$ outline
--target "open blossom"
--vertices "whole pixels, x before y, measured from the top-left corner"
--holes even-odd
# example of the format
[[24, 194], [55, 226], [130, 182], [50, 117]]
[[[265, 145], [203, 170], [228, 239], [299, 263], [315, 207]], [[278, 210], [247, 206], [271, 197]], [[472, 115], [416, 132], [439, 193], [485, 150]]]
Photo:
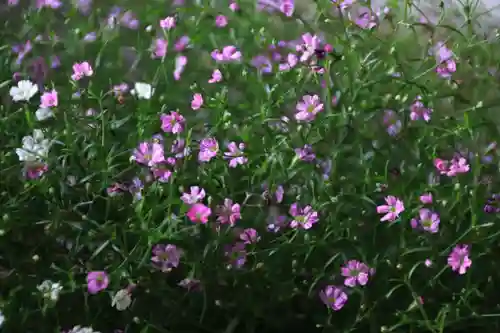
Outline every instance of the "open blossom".
[[440, 219], [437, 213], [425, 208], [419, 210], [419, 215], [418, 219], [411, 219], [411, 226], [415, 229], [420, 228], [425, 231], [432, 233], [437, 233], [439, 230]]
[[433, 198], [432, 193], [423, 193], [419, 198], [421, 203], [424, 204], [432, 204], [433, 202]]
[[80, 63], [75, 63], [72, 68], [73, 68], [73, 73], [71, 77], [73, 80], [78, 81], [82, 79], [84, 77], [88, 77], [93, 75], [93, 70], [91, 66], [87, 61]]
[[299, 207], [299, 203], [293, 203], [290, 208], [289, 212], [293, 219], [290, 223], [290, 227], [295, 228], [301, 228], [307, 230], [311, 228], [314, 224], [318, 222], [318, 214], [309, 204], [303, 208]]
[[88, 292], [91, 294], [95, 294], [106, 289], [108, 287], [109, 283], [109, 278], [106, 272], [104, 271], [92, 271], [87, 274], [87, 282]]
[[306, 62], [307, 61], [315, 54], [316, 50], [321, 48], [321, 40], [319, 36], [310, 34], [311, 33], [306, 33], [301, 36], [301, 41], [302, 43], [296, 47], [297, 51], [301, 52], [301, 55], [299, 60], [302, 62]]
[[238, 145], [234, 142], [230, 142], [228, 145], [228, 152], [224, 152], [224, 157], [225, 159], [229, 159], [229, 166], [234, 169], [237, 165], [241, 165], [245, 164], [249, 161], [248, 160], [244, 155], [243, 151], [245, 147], [244, 143], [239, 143]]
[[13, 87], [11, 87], [9, 93], [12, 98], [14, 102], [23, 101], [29, 101], [38, 91], [38, 86], [32, 83], [31, 81], [27, 80], [22, 80], [17, 83], [17, 86]]
[[464, 157], [455, 157], [450, 161], [449, 161], [438, 158], [434, 159], [434, 165], [439, 172], [443, 175], [450, 177], [456, 176], [460, 174], [469, 172], [470, 167], [467, 161]]
[[57, 91], [53, 89], [53, 90], [43, 93], [41, 97], [41, 102], [40, 107], [43, 108], [47, 108], [54, 107], [58, 106], [58, 95]]
[[202, 140], [201, 141], [199, 147], [200, 150], [198, 156], [198, 161], [203, 162], [208, 162], [217, 155], [217, 154], [219, 150], [219, 146], [217, 140], [214, 138], [206, 138]]
[[174, 245], [170, 244], [165, 245], [161, 244], [158, 244], [153, 247], [151, 260], [154, 265], [163, 272], [168, 272], [174, 268], [178, 267], [182, 253], [183, 252]]
[[165, 160], [164, 153], [164, 149], [162, 144], [153, 142], [154, 143], [148, 142], [141, 142], [138, 147], [134, 151], [131, 160], [135, 161], [138, 163], [151, 167], [164, 162]]
[[236, 221], [241, 219], [241, 215], [240, 210], [241, 208], [239, 204], [235, 203], [230, 199], [226, 198], [224, 201], [224, 204], [217, 207], [217, 221], [222, 224], [230, 224], [232, 227], [236, 222]]
[[347, 295], [341, 288], [331, 285], [327, 285], [319, 294], [320, 298], [325, 305], [330, 308], [336, 311], [340, 310], [346, 303], [348, 299]]
[[455, 246], [455, 247], [449, 255], [447, 260], [448, 264], [452, 269], [453, 271], [457, 271], [461, 275], [465, 274], [467, 270], [471, 267], [472, 263], [471, 259], [469, 257], [469, 246], [467, 245], [460, 244]]
[[44, 298], [53, 302], [55, 302], [59, 299], [59, 295], [63, 288], [61, 284], [58, 282], [53, 282], [50, 280], [44, 280], [41, 284], [37, 286], [38, 291], [42, 294], [43, 298]]
[[296, 148], [295, 151], [296, 154], [299, 159], [306, 162], [311, 162], [315, 160], [316, 156], [313, 151], [311, 146], [307, 144], [302, 147], [304, 148]]
[[43, 131], [39, 129], [35, 129], [32, 136], [27, 136], [23, 137], [22, 142], [22, 148], [17, 148], [16, 153], [18, 156], [20, 161], [27, 162], [36, 162], [43, 161], [48, 155], [51, 144], [49, 139], [45, 139]]
[[395, 221], [399, 216], [405, 209], [403, 201], [394, 196], [387, 196], [385, 199], [386, 205], [381, 205], [377, 207], [377, 214], [385, 214], [381, 219], [381, 221]]
[[144, 99], [149, 100], [152, 96], [154, 94], [155, 90], [150, 84], [141, 82], [137, 82], [134, 84], [134, 88], [129, 92], [133, 95], [135, 95], [140, 99]]
[[296, 106], [297, 113], [295, 115], [295, 120], [305, 122], [310, 122], [314, 120], [316, 116], [319, 112], [323, 111], [324, 107], [323, 102], [322, 104], [318, 95], [306, 95], [302, 97], [302, 100]]
[[211, 209], [203, 204], [199, 203], [196, 203], [192, 205], [187, 213], [187, 215], [191, 222], [200, 223], [204, 224], [208, 222], [208, 218], [209, 218], [212, 212]]
[[363, 286], [367, 284], [369, 276], [370, 271], [369, 267], [365, 264], [356, 260], [349, 260], [346, 265], [341, 268], [341, 274], [345, 279], [344, 284], [349, 287], [354, 287], [357, 285]]
[[161, 128], [164, 132], [169, 133], [177, 134], [182, 132], [184, 130], [185, 118], [179, 113], [171, 110], [170, 114], [163, 114], [160, 116], [161, 122]]
[[221, 81], [222, 81], [222, 74], [220, 70], [216, 69], [215, 69], [212, 74], [211, 78], [208, 81], [208, 83], [217, 83]]
[[167, 53], [168, 41], [164, 39], [160, 38], [158, 38], [154, 40], [154, 41], [152, 49], [153, 49], [152, 56], [154, 58], [164, 58]]
[[235, 46], [229, 45], [231, 46], [227, 46], [223, 47], [222, 51], [221, 51], [217, 49], [213, 51], [212, 51], [211, 55], [213, 59], [220, 63], [238, 62], [240, 61], [242, 56], [241, 52], [237, 50]]
[[194, 110], [199, 110], [203, 103], [203, 98], [201, 94], [199, 93], [195, 93], [193, 96], [191, 103], [191, 108]]
[[417, 96], [415, 100], [410, 107], [410, 118], [412, 121], [416, 121], [422, 119], [427, 122], [429, 122], [431, 118], [432, 109], [425, 107], [421, 99], [421, 96]]
[[191, 186], [190, 189], [190, 193], [185, 193], [181, 196], [181, 200], [185, 203], [189, 205], [192, 205], [199, 202], [204, 199], [204, 198], [206, 194], [204, 189], [198, 186]]
[[130, 290], [126, 289], [122, 289], [115, 293], [115, 294], [112, 299], [111, 305], [117, 309], [118, 311], [122, 311], [126, 309], [131, 305], [132, 301], [131, 293]]
[[169, 16], [164, 19], [160, 20], [160, 27], [163, 29], [168, 30], [166, 31], [170, 30], [175, 27], [176, 23], [175, 17], [171, 16]]
[[244, 244], [252, 244], [256, 243], [260, 240], [260, 236], [259, 236], [257, 231], [253, 228], [247, 228], [243, 230], [242, 230], [239, 235], [240, 240], [242, 240]]

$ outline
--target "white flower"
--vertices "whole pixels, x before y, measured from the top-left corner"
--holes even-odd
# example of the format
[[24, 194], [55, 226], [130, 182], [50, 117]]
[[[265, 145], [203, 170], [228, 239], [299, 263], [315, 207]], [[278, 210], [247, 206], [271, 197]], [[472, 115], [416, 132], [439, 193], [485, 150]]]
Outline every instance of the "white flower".
[[54, 302], [55, 302], [59, 299], [59, 295], [61, 291], [63, 288], [59, 282], [55, 283], [50, 280], [46, 280], [41, 283], [41, 284], [37, 286], [37, 288], [42, 294], [45, 299], [49, 299]]
[[34, 129], [33, 136], [27, 136], [23, 137], [22, 142], [22, 148], [17, 148], [16, 153], [18, 156], [20, 161], [24, 161], [31, 162], [38, 161], [43, 158], [46, 158], [48, 154], [50, 146], [50, 141], [44, 138], [44, 135], [42, 131], [38, 129]]
[[42, 121], [54, 116], [54, 115], [53, 111], [49, 108], [39, 108], [35, 113], [35, 115], [38, 121]]
[[154, 93], [155, 90], [150, 84], [141, 82], [136, 82], [133, 89], [131, 90], [131, 94], [135, 95], [139, 98], [144, 99], [150, 99]]
[[117, 291], [112, 300], [112, 306], [117, 308], [117, 310], [122, 311], [126, 309], [131, 305], [132, 299], [130, 293], [127, 289], [123, 289], [121, 290]]
[[99, 333], [101, 332], [95, 331], [90, 327], [82, 327], [78, 325], [72, 329], [67, 332], [68, 333]]
[[0, 327], [2, 326], [5, 320], [5, 318], [2, 312], [0, 310]]
[[22, 80], [18, 82], [17, 87], [11, 87], [11, 88], [9, 92], [10, 96], [12, 97], [14, 101], [29, 101], [38, 91], [38, 87], [30, 81], [28, 80]]

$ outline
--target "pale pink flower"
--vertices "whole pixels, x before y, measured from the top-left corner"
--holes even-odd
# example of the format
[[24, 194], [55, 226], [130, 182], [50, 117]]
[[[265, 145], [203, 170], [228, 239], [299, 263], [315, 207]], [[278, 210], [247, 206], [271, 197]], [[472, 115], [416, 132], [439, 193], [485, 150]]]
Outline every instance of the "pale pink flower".
[[58, 105], [58, 95], [57, 91], [53, 89], [53, 90], [44, 93], [41, 97], [41, 102], [40, 107], [43, 108], [57, 107]]
[[106, 289], [108, 287], [109, 283], [109, 277], [105, 271], [92, 271], [87, 274], [87, 279], [86, 277], [87, 282], [88, 292], [91, 294], [96, 294], [101, 291]]
[[211, 55], [213, 59], [220, 63], [240, 62], [242, 56], [241, 52], [237, 50], [235, 46], [230, 45], [228, 46], [223, 47], [222, 51], [221, 51], [217, 49], [213, 51], [212, 51]]
[[217, 83], [221, 81], [222, 79], [222, 74], [219, 69], [215, 69], [212, 74], [211, 78], [208, 81], [208, 83]]
[[221, 28], [227, 26], [228, 22], [226, 16], [222, 15], [218, 15], [215, 20], [215, 23], [217, 27]]
[[180, 80], [182, 73], [183, 73], [188, 61], [186, 56], [182, 55], [178, 55], [175, 59], [175, 67], [173, 75], [175, 80], [177, 81]]
[[302, 97], [302, 100], [296, 106], [297, 113], [295, 115], [295, 120], [305, 122], [310, 122], [314, 120], [316, 116], [319, 112], [323, 111], [324, 105], [322, 104], [318, 95], [306, 95]]
[[203, 103], [203, 98], [201, 94], [199, 93], [195, 93], [193, 96], [191, 103], [191, 108], [194, 110], [199, 110]]
[[202, 140], [201, 141], [199, 147], [200, 150], [198, 156], [198, 161], [203, 162], [208, 162], [217, 155], [217, 154], [219, 150], [219, 146], [217, 140], [214, 138], [206, 138]]
[[163, 58], [167, 54], [168, 42], [167, 40], [160, 38], [158, 38], [154, 40], [152, 58]]
[[432, 193], [423, 193], [419, 198], [421, 202], [421, 203], [426, 204], [432, 204], [433, 200], [433, 198]]
[[88, 62], [85, 61], [81, 63], [75, 63], [72, 68], [73, 69], [73, 73], [71, 77], [72, 79], [76, 81], [80, 80], [84, 77], [88, 77], [93, 75], [93, 70], [91, 66]]
[[170, 30], [175, 27], [176, 23], [175, 17], [171, 16], [169, 16], [161, 20], [160, 21], [160, 26], [161, 28], [166, 30]]
[[229, 151], [224, 153], [224, 158], [230, 160], [229, 163], [229, 167], [234, 168], [239, 165], [247, 164], [248, 160], [244, 155], [244, 151], [245, 145], [244, 143], [239, 143], [238, 145], [234, 142], [230, 142], [227, 147]]
[[181, 200], [185, 203], [189, 205], [192, 205], [197, 203], [204, 199], [206, 194], [204, 189], [200, 187], [196, 186], [191, 186], [190, 189], [190, 193], [185, 193], [181, 196]]
[[395, 221], [399, 216], [405, 209], [403, 201], [394, 196], [387, 196], [385, 199], [386, 205], [381, 205], [377, 207], [377, 214], [385, 214], [381, 219], [381, 221]]
[[164, 132], [169, 133], [177, 134], [182, 132], [184, 130], [185, 118], [179, 113], [174, 111], [170, 111], [170, 114], [162, 114], [160, 117], [161, 123], [161, 127]]

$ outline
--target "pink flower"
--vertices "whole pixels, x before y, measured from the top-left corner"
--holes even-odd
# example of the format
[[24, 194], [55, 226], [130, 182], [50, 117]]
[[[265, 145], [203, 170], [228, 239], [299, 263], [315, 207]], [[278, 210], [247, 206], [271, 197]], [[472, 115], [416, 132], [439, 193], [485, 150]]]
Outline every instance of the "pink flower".
[[295, 228], [301, 228], [305, 230], [311, 229], [313, 225], [318, 222], [318, 213], [309, 205], [305, 206], [304, 208], [300, 208], [298, 203], [293, 203], [290, 208], [289, 212], [293, 219], [290, 223], [290, 227]]
[[41, 97], [41, 102], [40, 107], [43, 108], [55, 107], [58, 106], [58, 96], [57, 91], [53, 89], [51, 91], [43, 93]]
[[421, 203], [426, 204], [432, 204], [433, 200], [433, 198], [432, 193], [423, 193], [419, 198], [421, 202]]
[[217, 155], [217, 154], [219, 150], [219, 146], [217, 140], [214, 138], [206, 138], [200, 141], [200, 150], [198, 156], [198, 161], [201, 162], [208, 162]]
[[142, 142], [134, 151], [131, 160], [135, 161], [138, 163], [151, 167], [164, 162], [165, 161], [164, 154], [164, 149], [162, 144], [158, 143]]
[[180, 80], [182, 73], [183, 73], [188, 61], [186, 56], [182, 55], [180, 55], [176, 57], [175, 62], [175, 67], [173, 75], [174, 75], [174, 79], [177, 81]]
[[248, 160], [244, 155], [243, 151], [245, 147], [244, 143], [239, 143], [238, 145], [234, 142], [230, 142], [228, 145], [228, 149], [229, 151], [224, 153], [224, 158], [230, 160], [229, 163], [229, 167], [234, 168], [239, 165], [247, 164]]
[[175, 51], [180, 52], [182, 52], [185, 48], [189, 46], [190, 40], [191, 39], [187, 36], [181, 36], [176, 42], [174, 46]]
[[404, 210], [405, 210], [403, 202], [401, 200], [394, 196], [387, 196], [385, 199], [386, 205], [381, 205], [377, 207], [377, 213], [380, 214], [385, 214], [381, 219], [382, 223], [384, 221], [395, 221]]
[[307, 61], [315, 54], [316, 50], [321, 48], [321, 40], [319, 36], [310, 34], [311, 33], [306, 33], [301, 36], [302, 42], [303, 43], [298, 46], [297, 47], [297, 51], [302, 52], [300, 59], [301, 62], [305, 62]]
[[432, 109], [427, 108], [423, 103], [420, 96], [417, 96], [410, 108], [410, 119], [413, 121], [418, 121], [416, 120], [422, 119], [427, 122], [429, 122], [431, 118]]
[[93, 75], [93, 70], [91, 66], [87, 61], [80, 63], [75, 63], [72, 68], [73, 69], [73, 73], [71, 77], [72, 79], [76, 81], [80, 80], [84, 77], [88, 77]]
[[164, 39], [160, 38], [158, 38], [154, 40], [153, 47], [153, 51], [152, 58], [163, 58], [167, 53], [168, 41]]
[[160, 20], [160, 26], [161, 28], [166, 30], [170, 30], [175, 27], [176, 23], [175, 17], [169, 16], [164, 19]]
[[319, 112], [323, 111], [324, 105], [320, 101], [319, 95], [306, 95], [302, 97], [302, 101], [297, 104], [296, 107], [297, 112], [295, 115], [295, 120], [305, 122], [310, 122], [314, 120], [316, 116]]
[[472, 263], [471, 259], [469, 257], [469, 245], [462, 245], [460, 244], [455, 246], [455, 247], [449, 255], [447, 262], [449, 267], [451, 267], [453, 271], [457, 271], [461, 275], [465, 274], [467, 270], [471, 267]]
[[253, 244], [257, 243], [260, 239], [260, 238], [257, 231], [255, 229], [251, 228], [246, 228], [248, 229], [244, 229], [239, 235], [240, 241], [241, 239], [244, 243], [245, 244]]
[[237, 220], [241, 219], [240, 209], [240, 205], [236, 203], [233, 204], [233, 200], [226, 198], [223, 205], [217, 207], [217, 214], [218, 216], [217, 221], [222, 224], [229, 224], [233, 226]]
[[220, 63], [240, 62], [242, 56], [241, 52], [237, 50], [235, 46], [229, 45], [231, 46], [227, 46], [223, 47], [222, 51], [221, 51], [217, 49], [213, 51], [212, 51], [211, 55], [213, 59]]
[[194, 110], [199, 110], [203, 103], [203, 98], [201, 94], [197, 93], [195, 93], [191, 102], [191, 108]]
[[212, 74], [211, 78], [208, 81], [208, 83], [217, 83], [221, 81], [222, 79], [222, 74], [219, 69], [215, 69]]
[[192, 205], [187, 213], [187, 215], [191, 222], [206, 224], [208, 220], [208, 219], [212, 212], [211, 209], [203, 204], [199, 203], [196, 203]]
[[448, 171], [446, 175], [450, 177], [460, 174], [469, 172], [470, 168], [469, 164], [468, 164], [466, 159], [462, 157], [458, 158], [456, 158], [452, 159], [451, 164]]
[[170, 114], [163, 114], [160, 116], [161, 124], [162, 122], [161, 127], [164, 132], [169, 133], [177, 134], [182, 132], [184, 130], [185, 118], [179, 113], [171, 110]]
[[200, 187], [196, 186], [191, 186], [190, 189], [190, 193], [185, 193], [181, 196], [181, 200], [185, 203], [189, 205], [191, 205], [195, 204], [204, 199], [204, 198], [206, 194], [204, 189]]
[[365, 264], [356, 260], [349, 260], [346, 265], [341, 268], [341, 275], [345, 278], [344, 285], [350, 287], [354, 287], [357, 285], [363, 286], [367, 284], [369, 277], [370, 268]]
[[227, 26], [228, 22], [227, 18], [223, 15], [218, 15], [215, 20], [215, 23], [217, 27], [221, 28]]
[[416, 229], [418, 228], [431, 233], [437, 233], [439, 230], [440, 218], [437, 213], [425, 208], [419, 209], [419, 218], [415, 218], [411, 220], [411, 224], [412, 228]]
[[87, 274], [87, 279], [86, 277], [87, 282], [88, 292], [91, 294], [95, 294], [107, 288], [109, 284], [109, 278], [106, 272], [104, 271], [92, 271]]

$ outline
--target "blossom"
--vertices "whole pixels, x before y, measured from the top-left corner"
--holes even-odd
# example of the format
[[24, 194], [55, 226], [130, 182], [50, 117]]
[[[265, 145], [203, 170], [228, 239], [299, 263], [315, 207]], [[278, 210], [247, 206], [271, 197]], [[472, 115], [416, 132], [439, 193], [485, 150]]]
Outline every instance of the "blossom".
[[134, 84], [134, 88], [129, 92], [134, 95], [137, 95], [138, 98], [143, 99], [150, 99], [154, 93], [155, 90], [150, 84], [141, 82], [137, 82]]
[[449, 255], [447, 260], [448, 264], [452, 269], [453, 271], [457, 271], [461, 275], [465, 274], [467, 270], [471, 267], [472, 263], [471, 259], [469, 257], [469, 245], [457, 244]]
[[185, 203], [189, 205], [192, 205], [197, 203], [202, 200], [205, 196], [206, 194], [204, 189], [198, 186], [191, 186], [190, 189], [190, 193], [183, 193], [181, 197], [181, 200]]
[[330, 308], [336, 311], [340, 310], [346, 303], [348, 299], [347, 294], [340, 288], [332, 285], [328, 285], [319, 294], [320, 298], [325, 305]]
[[295, 151], [296, 154], [299, 159], [306, 162], [312, 162], [316, 157], [316, 156], [313, 151], [311, 146], [307, 144], [302, 147], [304, 148], [296, 148]]
[[272, 71], [272, 63], [270, 59], [266, 56], [262, 55], [258, 55], [253, 58], [252, 57], [251, 64], [256, 68], [257, 68], [260, 73], [271, 73]]
[[88, 292], [91, 294], [96, 294], [104, 290], [108, 287], [109, 283], [109, 278], [106, 272], [104, 271], [92, 271], [87, 274], [87, 284]]
[[203, 98], [201, 94], [197, 93], [196, 92], [193, 96], [191, 103], [191, 108], [194, 110], [199, 110], [203, 103]]
[[174, 79], [177, 81], [180, 80], [182, 74], [187, 64], [187, 57], [183, 55], [178, 55], [175, 59], [175, 67], [173, 75], [174, 75]]
[[160, 116], [161, 124], [161, 128], [164, 132], [169, 133], [177, 134], [182, 132], [184, 129], [185, 119], [180, 113], [175, 111], [171, 111], [170, 114], [163, 114]]
[[167, 53], [168, 41], [164, 39], [160, 38], [156, 38], [154, 41], [153, 46], [152, 58], [160, 58], [165, 57], [165, 56]]
[[290, 17], [293, 15], [294, 9], [294, 0], [282, 0], [280, 3], [280, 10], [285, 16]]
[[314, 224], [318, 222], [318, 214], [309, 204], [303, 208], [299, 207], [298, 203], [293, 203], [290, 208], [289, 212], [293, 219], [290, 223], [290, 227], [295, 228], [301, 228], [307, 230], [311, 228]]
[[419, 199], [422, 204], [432, 204], [433, 200], [433, 198], [432, 193], [423, 193], [419, 198]]
[[29, 101], [38, 91], [38, 87], [30, 81], [28, 80], [22, 80], [17, 83], [17, 87], [11, 87], [9, 93], [12, 98], [14, 102], [23, 101]]
[[53, 282], [50, 280], [44, 280], [41, 284], [37, 286], [37, 290], [42, 294], [44, 298], [49, 300], [53, 302], [55, 302], [59, 299], [59, 295], [63, 288], [61, 284], [58, 282]]
[[35, 129], [32, 136], [27, 136], [23, 137], [22, 142], [22, 148], [17, 148], [16, 153], [20, 161], [31, 162], [40, 161], [48, 156], [48, 154], [50, 147], [50, 141], [44, 138], [44, 135], [42, 131], [38, 129]]
[[40, 107], [43, 108], [55, 107], [58, 106], [58, 96], [57, 91], [53, 89], [53, 90], [43, 93], [41, 97], [41, 102]]
[[421, 96], [417, 96], [415, 100], [410, 107], [410, 118], [412, 121], [416, 121], [420, 119], [422, 119], [427, 122], [429, 122], [431, 118], [432, 109], [425, 107], [421, 99]]
[[115, 293], [115, 294], [112, 299], [111, 305], [117, 309], [118, 311], [122, 311], [126, 309], [131, 305], [132, 301], [131, 294], [129, 290], [127, 289], [122, 289]]
[[385, 110], [384, 113], [383, 122], [389, 135], [394, 136], [400, 133], [400, 132], [402, 128], [402, 123], [400, 119], [398, 118], [396, 113], [392, 110]]
[[176, 23], [175, 17], [171, 16], [169, 16], [161, 20], [160, 21], [160, 27], [163, 29], [168, 30], [166, 31], [170, 30], [175, 27]]
[[320, 102], [320, 99], [318, 95], [306, 95], [302, 97], [302, 101], [297, 104], [296, 107], [297, 112], [295, 115], [295, 120], [303, 122], [310, 122], [314, 120], [316, 116], [319, 112], [323, 111], [324, 107], [324, 104]]
[[187, 213], [188, 218], [193, 222], [197, 223], [201, 223], [203, 224], [207, 223], [208, 219], [212, 212], [210, 208], [201, 203], [196, 203], [192, 205]]
[[359, 284], [359, 285], [363, 286], [367, 284], [369, 276], [369, 271], [370, 271], [369, 267], [365, 264], [356, 260], [349, 260], [346, 265], [341, 268], [341, 273], [345, 278], [344, 284], [349, 287], [354, 287]]
[[381, 219], [381, 221], [395, 221], [399, 216], [405, 209], [403, 201], [394, 196], [387, 196], [385, 199], [386, 205], [379, 205], [377, 208], [377, 214], [385, 214]]
[[200, 150], [198, 156], [198, 161], [203, 162], [208, 162], [217, 155], [218, 151], [219, 151], [219, 147], [218, 143], [215, 138], [206, 138], [202, 140], [201, 141], [199, 147]]
[[35, 112], [35, 116], [38, 121], [43, 121], [55, 116], [54, 115], [53, 111], [49, 108], [40, 108]]
[[214, 60], [215, 60], [219, 63], [223, 63], [238, 62], [240, 61], [242, 56], [241, 52], [237, 50], [238, 49], [234, 46], [231, 45], [223, 47], [222, 51], [221, 51], [217, 49], [213, 51], [212, 51], [211, 55]]
[[141, 142], [136, 149], [135, 148], [132, 156], [131, 160], [144, 165], [151, 167], [158, 164], [163, 163], [165, 160], [164, 153], [164, 149], [163, 145], [159, 143]]
[[91, 66], [87, 61], [80, 63], [75, 63], [72, 68], [73, 69], [73, 73], [71, 77], [74, 81], [78, 81], [82, 79], [84, 77], [88, 77], [93, 75], [93, 70]]
[[302, 62], [306, 62], [307, 61], [315, 54], [316, 50], [320, 48], [321, 44], [321, 40], [319, 36], [310, 34], [311, 33], [306, 33], [301, 36], [301, 44], [297, 46], [297, 51], [302, 52], [302, 53], [299, 60]]
[[153, 247], [152, 252], [152, 256], [151, 260], [154, 265], [163, 272], [167, 272], [174, 268], [178, 267], [182, 253], [182, 250], [178, 249], [175, 245], [169, 244], [164, 245], [162, 244], [158, 244]]
[[419, 210], [419, 219], [412, 219], [411, 222], [412, 228], [421, 228], [425, 231], [432, 233], [437, 233], [439, 229], [440, 219], [437, 213], [425, 208]]
[[228, 22], [227, 17], [223, 15], [218, 15], [215, 19], [215, 23], [217, 27], [221, 28], [227, 26]]
[[222, 79], [222, 74], [219, 69], [215, 69], [212, 73], [212, 75], [210, 79], [209, 78], [208, 83], [216, 83], [221, 81]]
[[239, 235], [240, 240], [243, 241], [244, 244], [252, 244], [256, 243], [260, 240], [260, 236], [259, 236], [257, 231], [253, 228], [247, 228], [243, 230], [242, 230]]
[[235, 245], [225, 247], [225, 256], [229, 258], [229, 268], [241, 268], [246, 262], [247, 257], [247, 253], [245, 248], [245, 244], [242, 242], [238, 242], [234, 244]]
[[455, 176], [459, 174], [466, 173], [470, 170], [470, 167], [465, 158], [461, 157], [457, 158], [458, 157], [451, 159], [451, 165], [450, 163], [449, 169], [446, 175], [450, 177]]
[[232, 227], [236, 222], [237, 220], [241, 219], [241, 215], [240, 210], [241, 208], [239, 204], [235, 203], [230, 199], [226, 198], [223, 205], [218, 206], [216, 211], [217, 215], [217, 221], [222, 224], [230, 224]]
[[244, 155], [243, 151], [245, 147], [245, 144], [243, 143], [236, 144], [235, 142], [230, 142], [227, 147], [228, 147], [229, 152], [224, 152], [224, 157], [225, 159], [229, 159], [229, 167], [234, 168], [239, 165], [247, 164], [248, 160]]

